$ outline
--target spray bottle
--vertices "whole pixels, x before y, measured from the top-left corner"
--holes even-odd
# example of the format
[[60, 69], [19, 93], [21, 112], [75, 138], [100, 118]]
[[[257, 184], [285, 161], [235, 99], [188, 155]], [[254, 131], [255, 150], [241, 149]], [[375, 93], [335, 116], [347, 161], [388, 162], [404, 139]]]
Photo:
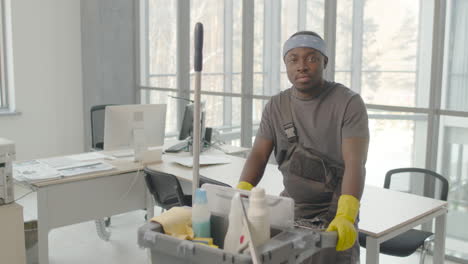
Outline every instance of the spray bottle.
[[229, 216], [229, 224], [227, 232], [225, 237], [224, 244], [224, 248], [227, 252], [235, 254], [237, 250], [240, 245], [240, 239], [243, 226], [242, 218], [242, 214], [240, 200], [240, 193], [236, 192], [231, 201], [231, 204]]
[[257, 247], [267, 242], [270, 238], [270, 229], [269, 212], [269, 208], [266, 199], [265, 190], [262, 188], [256, 187], [252, 189], [251, 194], [249, 200], [249, 206], [247, 214], [248, 219], [250, 223], [251, 229], [251, 234], [254, 246]]

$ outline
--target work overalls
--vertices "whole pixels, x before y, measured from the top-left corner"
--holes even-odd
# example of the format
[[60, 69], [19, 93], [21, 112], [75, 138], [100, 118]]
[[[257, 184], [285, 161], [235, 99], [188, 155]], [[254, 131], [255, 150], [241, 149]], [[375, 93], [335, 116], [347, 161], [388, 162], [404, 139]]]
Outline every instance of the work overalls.
[[[279, 168], [283, 175], [283, 181], [285, 189], [280, 195], [290, 197], [295, 201], [295, 218], [298, 222], [302, 219], [309, 219], [317, 228], [322, 229], [326, 228], [336, 215], [338, 200], [341, 194], [341, 186], [344, 170], [344, 166], [328, 157], [324, 154], [314, 149], [305, 147], [299, 142], [292, 118], [292, 112], [290, 104], [290, 93], [281, 92], [280, 97], [281, 118], [284, 131], [286, 135], [288, 142], [286, 149], [279, 149], [278, 162]], [[337, 253], [333, 249], [323, 255], [333, 255], [331, 256], [322, 256], [316, 263], [330, 263], [325, 261], [329, 261], [330, 257], [336, 263], [357, 263], [359, 248], [357, 248], [357, 252], [341, 252]], [[337, 254], [342, 256], [335, 259]], [[310, 263], [310, 260], [304, 263]]]

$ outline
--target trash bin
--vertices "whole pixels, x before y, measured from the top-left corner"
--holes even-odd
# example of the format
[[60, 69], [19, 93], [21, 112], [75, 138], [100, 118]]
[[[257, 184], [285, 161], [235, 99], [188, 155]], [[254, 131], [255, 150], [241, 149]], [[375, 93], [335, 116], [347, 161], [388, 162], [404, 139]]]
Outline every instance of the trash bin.
[[[179, 264], [194, 263], [199, 264], [210, 263], [251, 264], [252, 260], [249, 254], [235, 254], [229, 253], [223, 250], [223, 241], [227, 230], [228, 222], [227, 218], [222, 216], [212, 215], [211, 220], [211, 232], [214, 243], [220, 248], [214, 248], [204, 245], [198, 244], [188, 240], [183, 240], [164, 234], [160, 224], [153, 222], [149, 222], [138, 229], [138, 242], [139, 246], [150, 250], [152, 263], [164, 263]], [[337, 238], [336, 233], [323, 232], [310, 229], [300, 228], [295, 228], [283, 230], [272, 228], [271, 232], [272, 238], [266, 243], [258, 248], [258, 252], [261, 263], [268, 264], [293, 264], [300, 263], [311, 256], [324, 248], [335, 247]]]
[[24, 223], [25, 240], [25, 244], [26, 254], [27, 264], [37, 264], [39, 263], [38, 258], [38, 244], [37, 246], [38, 241], [37, 220], [31, 220], [33, 221], [28, 221]]

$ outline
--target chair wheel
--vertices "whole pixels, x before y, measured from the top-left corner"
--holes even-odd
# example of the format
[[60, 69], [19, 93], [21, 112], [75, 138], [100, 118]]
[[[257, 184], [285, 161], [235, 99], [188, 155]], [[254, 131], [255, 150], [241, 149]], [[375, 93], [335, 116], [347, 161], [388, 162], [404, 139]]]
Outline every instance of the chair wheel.
[[107, 217], [105, 220], [105, 227], [109, 227], [111, 224], [111, 217]]

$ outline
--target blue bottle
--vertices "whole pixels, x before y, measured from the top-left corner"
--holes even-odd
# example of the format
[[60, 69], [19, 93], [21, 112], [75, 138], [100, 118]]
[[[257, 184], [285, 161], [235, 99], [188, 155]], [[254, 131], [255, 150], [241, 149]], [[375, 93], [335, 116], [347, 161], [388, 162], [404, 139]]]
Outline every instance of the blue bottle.
[[195, 200], [192, 209], [192, 226], [194, 233], [195, 237], [211, 237], [210, 226], [210, 221], [211, 215], [208, 206], [206, 190], [200, 188], [196, 190], [195, 196]]

